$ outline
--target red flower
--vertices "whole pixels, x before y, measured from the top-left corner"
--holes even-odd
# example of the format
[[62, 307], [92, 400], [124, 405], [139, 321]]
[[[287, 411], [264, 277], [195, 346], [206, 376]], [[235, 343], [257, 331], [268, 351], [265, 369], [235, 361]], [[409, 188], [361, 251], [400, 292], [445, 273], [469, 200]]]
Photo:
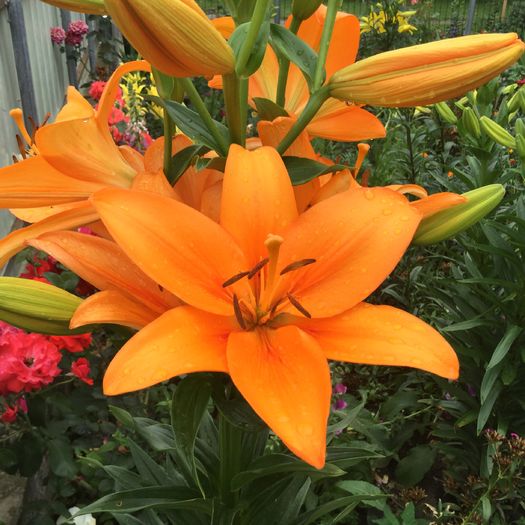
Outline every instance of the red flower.
[[91, 345], [92, 339], [91, 334], [79, 334], [81, 335], [67, 336], [49, 336], [48, 338], [51, 343], [55, 345], [58, 350], [65, 350], [72, 353], [76, 353], [81, 352], [85, 349]]
[[18, 407], [16, 406], [12, 407], [8, 406], [4, 412], [0, 417], [0, 421], [1, 421], [8, 424], [12, 423], [16, 420], [18, 411]]
[[90, 370], [90, 366], [89, 361], [85, 358], [80, 358], [73, 362], [71, 368], [71, 372], [78, 378], [84, 382], [89, 385], [93, 385], [94, 381], [93, 379], [88, 377]]

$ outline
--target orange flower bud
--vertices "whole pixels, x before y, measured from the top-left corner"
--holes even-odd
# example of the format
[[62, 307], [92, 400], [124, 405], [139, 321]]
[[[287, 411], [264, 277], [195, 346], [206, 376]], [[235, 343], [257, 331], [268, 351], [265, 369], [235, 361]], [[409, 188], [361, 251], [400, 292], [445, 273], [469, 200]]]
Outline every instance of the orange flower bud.
[[106, 15], [106, 10], [104, 4], [104, 0], [41, 0], [46, 3], [62, 9], [88, 14], [101, 15]]
[[234, 55], [226, 41], [215, 28], [194, 0], [110, 0], [105, 0], [106, 9], [124, 35], [143, 57], [157, 69], [166, 74], [177, 77], [206, 76], [229, 73], [234, 70]]
[[431, 104], [459, 96], [489, 81], [518, 60], [525, 50], [525, 45], [514, 32], [505, 34], [484, 34], [467, 36], [443, 40], [382, 53], [357, 62], [336, 72], [330, 80], [331, 96], [358, 104], [365, 104], [388, 107], [405, 107]]

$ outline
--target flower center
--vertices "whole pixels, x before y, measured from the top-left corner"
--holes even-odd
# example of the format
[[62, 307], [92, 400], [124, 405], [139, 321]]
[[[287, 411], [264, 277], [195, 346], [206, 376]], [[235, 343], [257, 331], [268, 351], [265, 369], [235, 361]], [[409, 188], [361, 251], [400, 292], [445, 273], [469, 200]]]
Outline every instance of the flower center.
[[300, 313], [306, 317], [311, 318], [310, 314], [291, 293], [283, 291], [281, 284], [282, 277], [291, 272], [296, 271], [316, 262], [314, 258], [298, 260], [286, 266], [278, 273], [278, 266], [280, 249], [284, 239], [277, 235], [269, 234], [265, 242], [268, 256], [257, 263], [252, 269], [238, 273], [223, 283], [224, 288], [228, 287], [247, 277], [250, 284], [251, 293], [246, 296], [240, 297], [234, 293], [232, 299], [234, 313], [240, 327], [245, 330], [251, 330], [258, 326], [268, 324], [285, 308], [291, 304]]

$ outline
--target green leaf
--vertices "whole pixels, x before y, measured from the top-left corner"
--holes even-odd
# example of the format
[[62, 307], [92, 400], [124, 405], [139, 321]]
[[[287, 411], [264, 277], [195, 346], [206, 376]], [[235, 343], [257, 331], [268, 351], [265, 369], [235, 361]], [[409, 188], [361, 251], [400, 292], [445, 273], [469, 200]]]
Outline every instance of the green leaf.
[[271, 24], [270, 31], [271, 38], [270, 42], [274, 50], [279, 57], [284, 57], [293, 63], [297, 65], [304, 75], [310, 86], [314, 78], [317, 59], [317, 55], [313, 49], [306, 43], [283, 26], [276, 24]]
[[247, 470], [236, 475], [231, 482], [232, 490], [238, 490], [243, 486], [259, 478], [275, 474], [288, 473], [304, 473], [316, 478], [344, 476], [345, 472], [336, 466], [327, 463], [324, 468], [319, 470], [312, 467], [306, 463], [292, 456], [281, 454], [271, 454], [259, 458], [252, 462]]
[[163, 468], [158, 465], [147, 453], [132, 440], [128, 438], [128, 444], [136, 467], [140, 475], [141, 475], [145, 482], [152, 484], [169, 484], [170, 480]]
[[284, 156], [283, 161], [287, 169], [288, 173], [293, 185], [300, 185], [310, 181], [320, 176], [325, 174], [337, 172], [347, 168], [347, 166], [336, 164], [330, 166], [307, 158], [291, 156]]
[[195, 170], [200, 171], [203, 169], [211, 169], [219, 171], [224, 172], [226, 164], [226, 157], [212, 157], [214, 158], [199, 157], [195, 164]]
[[289, 115], [287, 111], [282, 107], [274, 102], [272, 100], [260, 97], [255, 97], [252, 99], [255, 104], [258, 115], [261, 120], [272, 121], [278, 117], [288, 117]]
[[147, 442], [155, 451], [162, 451], [173, 450], [175, 447], [175, 443], [171, 426], [164, 424], [160, 424], [155, 421], [148, 418], [133, 418], [136, 426], [136, 430]]
[[[183, 104], [173, 101], [168, 101], [158, 97], [148, 96], [147, 98], [152, 100], [166, 109], [171, 118], [182, 132], [195, 142], [201, 143], [213, 150], [220, 151], [221, 147], [216, 142], [205, 124], [197, 113], [187, 107]], [[229, 143], [229, 129], [220, 122], [214, 121], [219, 133], [223, 136], [226, 143]]]
[[176, 444], [175, 450], [177, 462], [185, 474], [196, 483], [201, 490], [195, 459], [195, 442], [200, 425], [208, 406], [212, 388], [208, 375], [202, 374], [190, 374], [177, 385], [174, 393], [171, 410], [171, 421]]
[[402, 459], [397, 466], [395, 472], [397, 481], [406, 486], [413, 486], [420, 482], [431, 468], [434, 462], [436, 454], [436, 449], [427, 445], [420, 445], [411, 449], [407, 456]]
[[212, 501], [199, 498], [197, 493], [192, 489], [176, 486], [163, 486], [147, 487], [114, 493], [103, 497], [91, 504], [81, 509], [74, 517], [89, 514], [102, 512], [121, 513], [127, 513], [139, 511], [145, 509], [181, 509], [190, 510], [211, 515], [212, 509]]
[[[237, 59], [236, 70], [237, 75], [246, 79], [258, 70], [263, 60], [266, 50], [270, 33], [270, 22], [264, 22], [261, 26], [256, 40], [251, 50], [250, 55], [245, 65], [239, 64]], [[246, 38], [250, 28], [251, 21], [239, 25], [229, 39], [229, 43], [233, 50], [236, 57], [238, 57], [245, 43]], [[242, 65], [242, 69], [238, 68]]]
[[71, 479], [77, 474], [78, 469], [74, 459], [73, 452], [69, 442], [62, 439], [55, 439], [47, 442], [48, 453], [48, 457], [51, 471], [56, 475], [60, 477]]
[[371, 445], [364, 442], [358, 446], [352, 446], [330, 447], [327, 448], [327, 461], [343, 469], [356, 465], [363, 461], [385, 458], [383, 454], [378, 453], [372, 445]]
[[135, 430], [135, 424], [133, 416], [127, 411], [118, 407], [109, 404], [109, 410], [114, 417], [119, 422], [125, 427], [129, 429]]
[[198, 158], [201, 154], [205, 153], [210, 150], [206, 146], [200, 145], [192, 145], [183, 149], [174, 155], [171, 160], [167, 178], [171, 185], [174, 185], [184, 173], [193, 163], [196, 157]]
[[477, 424], [477, 433], [480, 434], [489, 418], [491, 414], [493, 407], [501, 392], [504, 387], [500, 384], [496, 384], [489, 393], [486, 398], [485, 402], [483, 403], [479, 412]]
[[518, 338], [523, 331], [522, 327], [511, 325], [507, 329], [504, 335], [500, 341], [495, 349], [493, 354], [487, 366], [487, 370], [491, 369], [499, 363], [507, 354], [515, 340]]
[[[353, 495], [381, 495], [382, 493], [380, 489], [376, 486], [370, 483], [364, 481], [350, 480], [348, 481], [344, 481], [337, 483], [337, 487]], [[385, 501], [369, 500], [365, 500], [364, 503], [381, 511], [385, 505]]]

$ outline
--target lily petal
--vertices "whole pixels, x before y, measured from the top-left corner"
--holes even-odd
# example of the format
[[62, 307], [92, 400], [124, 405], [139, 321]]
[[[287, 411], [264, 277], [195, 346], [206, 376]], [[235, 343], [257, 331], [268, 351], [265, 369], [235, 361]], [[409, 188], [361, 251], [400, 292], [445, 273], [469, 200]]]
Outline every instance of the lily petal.
[[233, 381], [241, 393], [257, 413], [283, 441], [292, 452], [305, 461], [317, 468], [322, 468], [325, 462], [326, 428], [330, 405], [331, 387], [328, 364], [319, 346], [313, 338], [295, 326], [287, 326], [275, 330], [269, 329], [259, 329], [255, 331], [232, 333], [228, 340], [227, 352], [228, 368]]
[[285, 241], [281, 248], [280, 264], [282, 268], [298, 260], [314, 258], [316, 262], [300, 270], [288, 274], [281, 280], [279, 297], [289, 291], [313, 317], [331, 317], [349, 309], [364, 299], [378, 287], [394, 268], [410, 243], [421, 218], [420, 214], [410, 206], [406, 198], [394, 191], [379, 187], [375, 188], [352, 188], [317, 204], [305, 212], [283, 234]]
[[77, 208], [85, 203], [85, 200], [73, 202], [64, 204], [62, 204], [31, 208], [11, 208], [10, 212], [22, 221], [30, 223], [35, 223], [42, 220], [67, 210]]
[[443, 192], [434, 194], [416, 201], [411, 202], [411, 205], [422, 214], [422, 218], [427, 218], [441, 211], [461, 204], [467, 201], [467, 199], [461, 195], [449, 192]]
[[77, 89], [70, 85], [67, 89], [67, 101], [55, 118], [55, 123], [78, 119], [86, 119], [94, 117], [95, 111], [91, 104], [81, 95]]
[[268, 255], [264, 243], [269, 234], [279, 234], [298, 216], [294, 195], [288, 174], [280, 156], [273, 148], [263, 147], [254, 151], [249, 151], [237, 145], [232, 145], [227, 160], [223, 183], [221, 214], [221, 225], [231, 234], [245, 254], [251, 267]]
[[458, 358], [449, 343], [431, 326], [414, 316], [402, 310], [390, 306], [361, 303], [353, 308], [333, 318], [309, 320], [299, 320], [298, 325], [316, 338], [328, 359], [363, 364], [394, 366], [406, 366], [428, 371], [449, 379], [457, 379], [459, 372]]
[[[171, 199], [150, 193], [116, 189], [105, 189], [93, 195], [93, 202], [110, 233], [124, 251], [146, 274], [187, 303], [212, 313], [227, 315], [232, 315], [231, 295], [235, 287], [223, 288], [222, 283], [242, 271], [246, 271], [249, 266], [242, 252], [228, 233], [216, 223], [188, 206]], [[244, 282], [243, 288], [250, 286]]]
[[115, 395], [143, 389], [181, 374], [196, 372], [227, 372], [226, 351], [227, 337], [232, 328], [232, 323], [229, 318], [209, 314], [187, 306], [183, 306], [167, 312], [144, 328], [128, 341], [116, 355], [107, 369], [103, 382], [104, 394]]
[[106, 290], [92, 295], [82, 302], [75, 312], [70, 322], [70, 328], [74, 329], [82, 326], [96, 324], [115, 324], [129, 327], [137, 330], [143, 328], [157, 318], [158, 314], [152, 311], [139, 302], [133, 300], [128, 296], [115, 290]]
[[29, 226], [14, 231], [0, 240], [0, 268], [14, 255], [24, 248], [27, 241], [47, 232], [71, 229], [96, 221], [99, 217], [97, 212], [89, 202], [85, 202], [79, 207], [59, 213]]
[[65, 266], [100, 290], [117, 290], [144, 304], [151, 310], [159, 314], [181, 303], [169, 292], [161, 290], [155, 282], [144, 274], [129, 258], [118, 245], [113, 242], [97, 237], [74, 232], [51, 232], [29, 241], [30, 245], [47, 253], [59, 261]]

